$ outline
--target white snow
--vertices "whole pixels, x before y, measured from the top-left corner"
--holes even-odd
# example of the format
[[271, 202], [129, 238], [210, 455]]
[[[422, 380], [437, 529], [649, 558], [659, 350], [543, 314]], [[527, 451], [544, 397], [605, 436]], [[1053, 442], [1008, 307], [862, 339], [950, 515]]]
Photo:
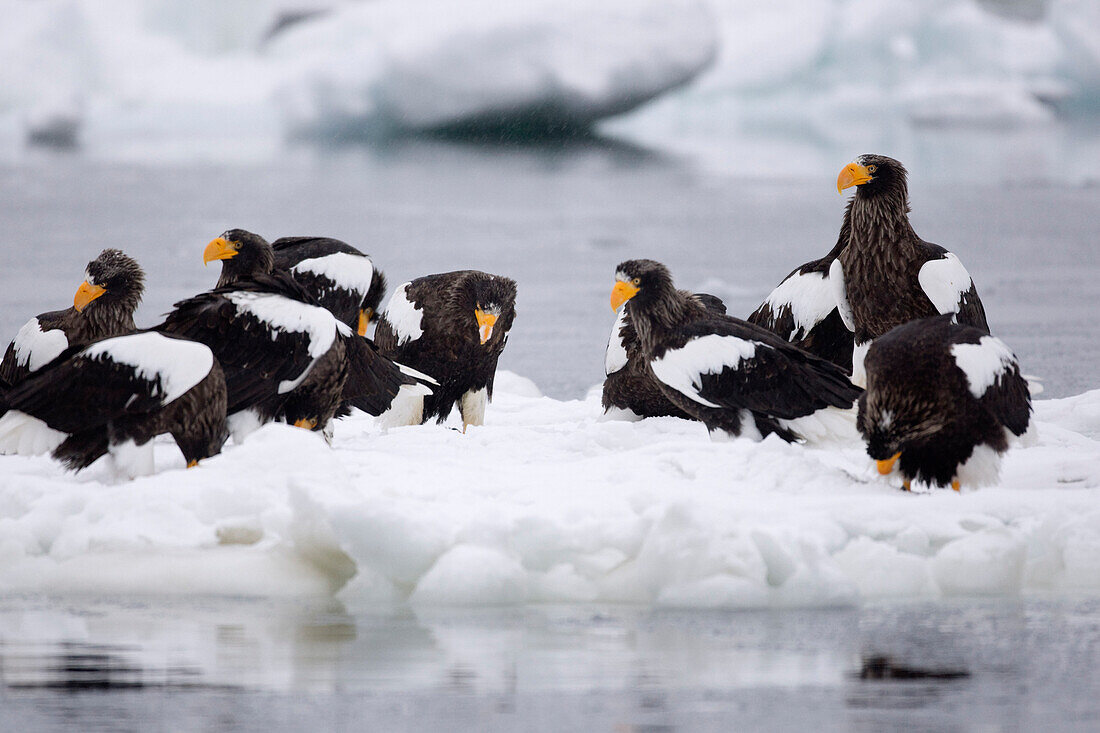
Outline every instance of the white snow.
[[406, 282], [396, 289], [389, 300], [381, 316], [387, 320], [394, 330], [398, 345], [418, 339], [424, 333], [421, 325], [423, 312], [410, 301], [406, 292], [412, 282]]
[[528, 381], [501, 371], [485, 425], [464, 435], [447, 425], [420, 425], [383, 431], [364, 415], [338, 422], [332, 449], [315, 433], [280, 424], [265, 425], [244, 442], [190, 470], [170, 440], [156, 441], [158, 474], [115, 484], [106, 458], [81, 474], [68, 474], [46, 457], [0, 456], [0, 587], [6, 592], [56, 592], [291, 595], [339, 593], [347, 602], [366, 604], [409, 600], [416, 605], [599, 601], [698, 607], [742, 607], [851, 604], [867, 599], [983, 594], [1100, 594], [1100, 405], [1100, 390], [1035, 405], [1039, 431], [1034, 445], [1009, 450], [997, 485], [960, 494], [947, 490], [915, 495], [898, 490], [896, 477], [880, 478], [861, 443], [793, 446], [776, 439], [711, 442], [703, 425], [668, 417], [631, 422], [602, 419], [598, 388], [585, 400], [564, 402], [533, 395]]
[[620, 307], [611, 331], [605, 353], [605, 374], [609, 376], [626, 366], [628, 362], [628, 356], [620, 334], [620, 330], [626, 317], [626, 307]]
[[136, 376], [150, 383], [160, 383], [160, 395], [156, 394], [164, 404], [169, 404], [195, 386], [208, 375], [213, 365], [213, 355], [209, 348], [196, 342], [172, 338], [153, 332], [145, 332], [106, 339], [93, 344], [82, 351], [82, 355], [92, 360], [107, 360], [134, 367]]
[[702, 375], [719, 373], [725, 369], [737, 369], [743, 360], [752, 358], [758, 346], [769, 348], [762, 344], [731, 336], [712, 334], [693, 339], [678, 349], [669, 349], [662, 357], [651, 361], [651, 367], [657, 379], [693, 400], [710, 407], [718, 406], [699, 395]]
[[769, 295], [765, 301], [775, 314], [784, 306], [790, 307], [795, 324], [795, 330], [789, 334], [781, 334], [789, 341], [804, 337], [812, 327], [826, 318], [837, 305], [833, 284], [829, 282], [824, 273], [812, 272], [808, 273], [795, 273], [777, 286]]
[[992, 336], [983, 336], [977, 344], [955, 344], [951, 346], [951, 352], [957, 365], [966, 375], [969, 388], [974, 397], [980, 399], [989, 387], [1016, 364], [1016, 358], [1010, 349], [1000, 340]]
[[359, 294], [360, 298], [365, 297], [370, 288], [374, 272], [373, 264], [369, 257], [342, 252], [337, 252], [320, 257], [303, 260], [292, 268], [292, 272], [305, 272], [326, 278], [342, 288]]
[[37, 318], [32, 318], [21, 327], [14, 340], [14, 345], [16, 360], [19, 365], [25, 365], [31, 372], [36, 371], [62, 353], [69, 345], [64, 331], [57, 329], [42, 331]]
[[961, 296], [972, 287], [972, 279], [958, 257], [953, 253], [947, 253], [944, 258], [926, 262], [918, 271], [918, 281], [927, 296], [940, 314], [957, 313]]

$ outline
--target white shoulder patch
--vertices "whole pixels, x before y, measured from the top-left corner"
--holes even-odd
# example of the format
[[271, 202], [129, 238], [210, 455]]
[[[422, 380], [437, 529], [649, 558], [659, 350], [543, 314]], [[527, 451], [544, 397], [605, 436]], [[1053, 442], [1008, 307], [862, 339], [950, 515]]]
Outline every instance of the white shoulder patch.
[[423, 312], [415, 307], [408, 297], [407, 290], [412, 282], [406, 282], [397, 288], [387, 303], [383, 316], [390, 324], [397, 336], [398, 345], [418, 339], [423, 335], [422, 320]]
[[620, 308], [610, 334], [605, 354], [605, 375], [609, 376], [626, 366], [629, 359], [620, 334], [620, 330], [625, 319], [626, 311], [625, 306]]
[[774, 313], [785, 307], [790, 307], [796, 330], [788, 334], [780, 334], [789, 341], [804, 337], [813, 327], [826, 318], [837, 305], [833, 287], [824, 273], [811, 272], [806, 274], [796, 273], [790, 276], [774, 289], [765, 301]]
[[31, 372], [36, 371], [62, 353], [69, 345], [65, 333], [61, 329], [41, 330], [41, 326], [37, 318], [32, 318], [21, 327], [14, 340], [14, 352], [17, 363], [21, 366], [26, 366]]
[[958, 257], [952, 253], [947, 253], [942, 259], [930, 260], [921, 267], [918, 274], [918, 282], [926, 295], [940, 314], [956, 313], [963, 293], [972, 287], [972, 279]]
[[660, 381], [699, 403], [711, 407], [720, 407], [704, 398], [697, 392], [702, 386], [701, 377], [706, 374], [716, 374], [726, 369], [738, 369], [744, 360], [752, 358], [758, 346], [768, 348], [763, 344], [732, 336], [710, 334], [692, 340], [679, 349], [669, 349], [661, 358], [651, 361], [651, 368]]
[[855, 323], [853, 313], [847, 295], [842, 263], [838, 257], [830, 266], [828, 281], [832, 288], [835, 304], [842, 320], [849, 331], [855, 331]]
[[978, 344], [953, 344], [950, 349], [957, 365], [966, 375], [970, 391], [979, 400], [998, 378], [1010, 371], [1016, 363], [1016, 358], [1009, 348], [1000, 340], [992, 336], [982, 336]]
[[92, 360], [108, 360], [133, 367], [137, 377], [150, 382], [160, 381], [162, 392], [158, 396], [164, 405], [170, 403], [192, 388], [208, 375], [213, 365], [213, 354], [207, 346], [196, 342], [170, 338], [156, 332], [146, 332], [110, 338], [93, 344], [81, 351], [83, 356]]
[[303, 260], [291, 268], [291, 272], [305, 272], [325, 277], [343, 289], [357, 293], [360, 299], [365, 297], [370, 288], [374, 272], [373, 264], [369, 257], [341, 252], [337, 252], [325, 256]]
[[[231, 292], [223, 296], [240, 310], [249, 313], [267, 324], [272, 331], [276, 330], [306, 334], [309, 340], [309, 355], [316, 360], [330, 349], [340, 328], [334, 316], [326, 309], [304, 303], [273, 293]], [[272, 333], [273, 338], [278, 334]]]

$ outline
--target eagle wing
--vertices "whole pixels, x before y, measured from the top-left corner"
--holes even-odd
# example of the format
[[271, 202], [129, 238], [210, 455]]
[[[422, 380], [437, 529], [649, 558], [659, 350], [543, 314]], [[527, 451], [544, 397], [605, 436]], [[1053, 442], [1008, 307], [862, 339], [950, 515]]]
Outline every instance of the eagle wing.
[[971, 277], [956, 255], [938, 246], [928, 244], [939, 256], [930, 259], [923, 264], [918, 273], [918, 281], [922, 290], [940, 314], [955, 314], [958, 323], [989, 331], [984, 307], [979, 297]]
[[762, 412], [783, 419], [792, 419], [806, 415], [828, 406], [850, 407], [861, 391], [852, 385], [840, 367], [796, 348], [769, 332], [736, 319], [714, 319], [689, 326], [684, 346], [668, 349], [649, 364], [659, 381], [702, 405], [717, 408], [739, 408]]

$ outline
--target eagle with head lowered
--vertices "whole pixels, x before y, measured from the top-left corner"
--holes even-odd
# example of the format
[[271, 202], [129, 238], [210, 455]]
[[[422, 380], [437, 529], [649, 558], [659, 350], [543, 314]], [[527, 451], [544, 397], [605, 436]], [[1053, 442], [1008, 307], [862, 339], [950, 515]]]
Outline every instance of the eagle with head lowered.
[[515, 317], [516, 283], [512, 279], [479, 271], [465, 270], [419, 277], [396, 288], [379, 320], [375, 336], [382, 353], [436, 379], [440, 383], [425, 400], [421, 409], [412, 411], [401, 420], [407, 424], [418, 424], [434, 417], [442, 423], [457, 402], [464, 426], [483, 424], [486, 405], [491, 400], [496, 367]]

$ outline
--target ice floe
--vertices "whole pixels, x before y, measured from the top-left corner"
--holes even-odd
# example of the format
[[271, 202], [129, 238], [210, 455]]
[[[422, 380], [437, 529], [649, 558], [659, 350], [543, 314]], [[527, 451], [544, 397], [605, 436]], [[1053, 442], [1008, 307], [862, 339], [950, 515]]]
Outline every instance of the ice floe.
[[98, 463], [82, 474], [67, 474], [46, 457], [0, 456], [0, 587], [10, 592], [65, 591], [255, 595], [337, 594], [356, 604], [406, 602], [419, 606], [606, 601], [685, 607], [754, 607], [849, 604], [876, 598], [1100, 592], [1100, 391], [1036, 403], [1037, 436], [1007, 453], [999, 486], [966, 492], [905, 493], [877, 474], [857, 438], [825, 445], [789, 445], [779, 440], [710, 442], [702, 425], [674, 418], [622, 421], [603, 417], [596, 389], [585, 400], [561, 401], [542, 396], [528, 379], [501, 372], [485, 424], [462, 433], [445, 424], [383, 429], [361, 413], [338, 424], [332, 448], [317, 434], [283, 425], [271, 424], [188, 471], [174, 445], [157, 442], [158, 474], [123, 483], [109, 483], [107, 467]]

